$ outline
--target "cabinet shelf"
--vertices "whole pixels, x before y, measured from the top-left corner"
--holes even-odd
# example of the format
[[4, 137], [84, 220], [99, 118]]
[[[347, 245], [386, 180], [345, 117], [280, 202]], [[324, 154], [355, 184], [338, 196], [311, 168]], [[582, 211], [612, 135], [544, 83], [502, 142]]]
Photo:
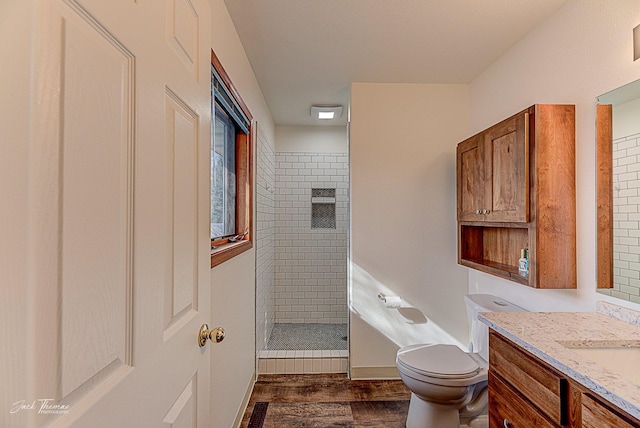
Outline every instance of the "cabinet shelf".
[[492, 226], [473, 224], [460, 224], [459, 264], [529, 286], [529, 278], [518, 273], [518, 263], [520, 255], [520, 249], [529, 247], [529, 229], [524, 227], [510, 227], [503, 225], [496, 225]]
[[518, 267], [484, 259], [461, 259], [460, 264], [474, 269], [488, 273], [525, 285], [529, 285], [529, 278], [519, 273]]

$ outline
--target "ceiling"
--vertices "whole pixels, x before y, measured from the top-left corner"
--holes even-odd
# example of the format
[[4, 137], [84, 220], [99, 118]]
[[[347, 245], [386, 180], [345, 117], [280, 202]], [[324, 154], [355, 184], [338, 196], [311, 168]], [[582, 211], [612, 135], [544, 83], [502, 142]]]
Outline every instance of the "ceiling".
[[224, 0], [277, 125], [320, 125], [310, 118], [311, 104], [343, 104], [346, 110], [339, 121], [323, 121], [328, 125], [346, 124], [350, 82], [463, 84], [470, 82], [533, 28], [557, 10], [566, 0]]

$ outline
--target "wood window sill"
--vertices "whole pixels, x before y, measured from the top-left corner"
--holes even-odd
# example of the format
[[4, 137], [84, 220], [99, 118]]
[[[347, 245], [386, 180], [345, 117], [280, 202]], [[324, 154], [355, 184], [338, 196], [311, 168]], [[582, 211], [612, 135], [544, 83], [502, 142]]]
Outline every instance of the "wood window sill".
[[212, 268], [244, 252], [252, 248], [252, 240], [242, 240], [244, 241], [223, 244], [219, 246], [211, 251], [211, 268]]

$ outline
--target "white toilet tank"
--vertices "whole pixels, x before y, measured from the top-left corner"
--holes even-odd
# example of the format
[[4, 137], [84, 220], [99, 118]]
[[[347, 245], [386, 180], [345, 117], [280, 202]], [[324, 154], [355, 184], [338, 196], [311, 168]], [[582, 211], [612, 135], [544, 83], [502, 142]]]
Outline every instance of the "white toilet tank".
[[470, 332], [470, 339], [469, 352], [478, 353], [484, 360], [488, 362], [488, 326], [478, 320], [478, 313], [485, 312], [526, 312], [526, 310], [511, 303], [499, 297], [488, 294], [470, 294], [465, 296], [465, 301]]

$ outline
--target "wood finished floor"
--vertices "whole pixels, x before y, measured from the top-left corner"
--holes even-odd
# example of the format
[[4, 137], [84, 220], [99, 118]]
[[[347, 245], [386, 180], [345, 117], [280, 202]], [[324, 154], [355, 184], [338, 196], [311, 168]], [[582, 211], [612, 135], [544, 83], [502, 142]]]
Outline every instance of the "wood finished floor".
[[314, 374], [310, 375], [261, 375], [255, 386], [240, 428], [295, 428], [318, 427], [367, 427], [404, 428], [409, 404], [410, 392], [400, 380], [352, 381], [343, 374]]

